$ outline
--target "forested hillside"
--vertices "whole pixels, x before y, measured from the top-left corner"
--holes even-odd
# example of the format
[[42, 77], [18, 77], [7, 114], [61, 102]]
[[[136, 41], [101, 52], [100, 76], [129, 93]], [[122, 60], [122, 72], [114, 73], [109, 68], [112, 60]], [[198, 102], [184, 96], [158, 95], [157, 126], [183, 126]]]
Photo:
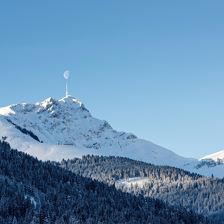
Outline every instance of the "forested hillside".
[[15, 150], [11, 150], [9, 144], [4, 142], [0, 142], [0, 223], [9, 224], [31, 224], [40, 224], [53, 223], [57, 224], [90, 223], [88, 224], [103, 223], [107, 224], [114, 223], [150, 223], [154, 224], [160, 223], [168, 224], [170, 223], [185, 224], [210, 223], [202, 217], [179, 207], [171, 207], [158, 200], [136, 196], [121, 191], [112, 186], [85, 178], [63, 169], [48, 162], [42, 162], [30, 156]]
[[157, 166], [125, 158], [117, 157], [84, 156], [82, 159], [77, 159], [62, 161], [61, 166], [77, 174], [107, 183], [115, 186], [125, 192], [129, 192], [138, 195], [160, 199], [172, 205], [177, 206], [181, 205], [182, 206], [189, 210], [193, 209], [196, 212], [210, 217], [217, 220], [221, 223], [224, 218], [224, 181], [217, 179], [204, 177], [197, 174], [193, 174], [183, 170], [171, 167], [161, 166]]

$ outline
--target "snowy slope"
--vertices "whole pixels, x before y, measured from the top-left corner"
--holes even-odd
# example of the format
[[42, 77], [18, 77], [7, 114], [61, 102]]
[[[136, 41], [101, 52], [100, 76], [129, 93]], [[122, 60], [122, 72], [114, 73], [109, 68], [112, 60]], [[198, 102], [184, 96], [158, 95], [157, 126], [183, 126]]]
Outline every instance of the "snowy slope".
[[143, 185], [150, 183], [151, 180], [149, 178], [145, 177], [133, 177], [135, 178], [131, 178], [121, 179], [117, 181], [116, 180], [115, 186], [118, 188], [122, 188], [120, 187], [125, 186], [129, 188], [136, 185], [141, 188], [145, 186]]
[[[10, 143], [12, 147], [20, 150], [37, 157], [42, 160], [52, 160], [59, 161], [63, 159], [67, 159], [77, 157], [88, 154], [101, 155], [109, 156], [108, 155], [120, 156], [143, 161], [158, 165], [168, 165], [186, 169], [191, 171], [205, 174], [210, 176], [214, 170], [211, 172], [211, 167], [204, 166], [200, 166], [201, 162], [196, 160], [182, 157], [169, 150], [145, 140], [139, 139], [135, 135], [128, 133], [116, 131], [105, 121], [94, 118], [86, 108], [82, 102], [70, 96], [68, 96], [60, 100], [49, 98], [39, 103], [33, 104], [24, 103], [11, 105], [0, 109], [0, 139], [2, 135], [8, 138], [5, 140]], [[219, 168], [221, 174], [224, 167]]]
[[200, 159], [203, 160], [210, 160], [221, 163], [224, 163], [224, 150], [220, 151], [219, 151], [215, 153], [208, 155]]
[[206, 175], [209, 176], [213, 175], [217, 177], [224, 178], [224, 152], [223, 150], [206, 156], [200, 159], [197, 165], [196, 164], [196, 169], [199, 170], [202, 175]]

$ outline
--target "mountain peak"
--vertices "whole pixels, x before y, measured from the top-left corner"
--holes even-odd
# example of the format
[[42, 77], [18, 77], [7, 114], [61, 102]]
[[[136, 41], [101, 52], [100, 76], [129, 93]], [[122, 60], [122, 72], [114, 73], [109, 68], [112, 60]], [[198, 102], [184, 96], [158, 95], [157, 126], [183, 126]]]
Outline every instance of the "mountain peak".
[[58, 100], [56, 100], [51, 97], [48, 98], [39, 103], [36, 104], [39, 105], [42, 107], [46, 108], [58, 102], [56, 101]]
[[222, 151], [219, 151], [215, 153], [208, 155], [200, 159], [201, 160], [211, 160], [217, 162], [221, 162], [222, 161], [223, 163], [224, 159], [224, 150], [220, 150]]
[[83, 103], [79, 100], [70, 95], [69, 95], [67, 96], [66, 96], [63, 98], [59, 100], [59, 102], [69, 104], [76, 104], [80, 106], [81, 108], [83, 105]]
[[[184, 158], [175, 154], [171, 151], [147, 141], [139, 139], [134, 135], [129, 133], [116, 131], [112, 128], [108, 122], [94, 118], [86, 108], [82, 102], [70, 95], [58, 100], [50, 97], [38, 103], [34, 104], [24, 103], [12, 105], [4, 108], [0, 108], [0, 131], [1, 135], [7, 137], [7, 141], [11, 144], [13, 148], [18, 148], [23, 151], [44, 160], [54, 160], [59, 161], [64, 158], [67, 159], [89, 154], [122, 156], [137, 160], [148, 162], [159, 165], [170, 165], [182, 168], [196, 170], [192, 167], [199, 161], [192, 159]], [[184, 164], [189, 164], [188, 166]]]
[[59, 106], [66, 108], [74, 109], [78, 109], [80, 108], [85, 110], [88, 111], [85, 107], [83, 103], [81, 101], [70, 95], [68, 95], [59, 100], [57, 100], [51, 97], [48, 98], [39, 103], [35, 104], [40, 107], [42, 107], [39, 109], [47, 109], [47, 110], [52, 107]]

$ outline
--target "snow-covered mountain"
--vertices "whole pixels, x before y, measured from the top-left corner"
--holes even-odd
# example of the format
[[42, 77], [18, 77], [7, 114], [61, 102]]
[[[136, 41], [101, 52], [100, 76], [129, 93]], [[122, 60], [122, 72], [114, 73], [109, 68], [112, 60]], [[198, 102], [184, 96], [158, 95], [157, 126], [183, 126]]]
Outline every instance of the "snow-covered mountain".
[[[200, 161], [193, 159], [182, 157], [169, 150], [155, 144], [151, 142], [140, 139], [131, 133], [119, 132], [113, 129], [108, 122], [94, 118], [83, 103], [71, 96], [68, 96], [59, 100], [49, 98], [39, 103], [33, 104], [24, 103], [11, 105], [0, 109], [0, 137], [6, 138], [6, 141], [10, 143], [12, 147], [32, 155], [42, 160], [52, 160], [59, 161], [63, 159], [67, 159], [76, 157], [80, 157], [87, 154], [102, 155], [108, 156], [110, 155], [126, 157], [147, 162], [158, 165], [166, 165], [173, 166], [208, 175], [212, 174], [210, 170], [216, 175], [210, 167], [203, 164], [204, 160]], [[220, 171], [224, 171], [224, 166], [219, 166]]]
[[215, 153], [208, 155], [200, 159], [203, 161], [204, 160], [208, 160], [206, 161], [210, 160], [213, 161], [217, 163], [224, 163], [224, 150], [220, 151], [219, 151]]
[[205, 156], [199, 160], [198, 164], [195, 166], [197, 170], [200, 170], [200, 173], [204, 175], [213, 175], [219, 177], [224, 178], [224, 150], [211, 154], [206, 156]]

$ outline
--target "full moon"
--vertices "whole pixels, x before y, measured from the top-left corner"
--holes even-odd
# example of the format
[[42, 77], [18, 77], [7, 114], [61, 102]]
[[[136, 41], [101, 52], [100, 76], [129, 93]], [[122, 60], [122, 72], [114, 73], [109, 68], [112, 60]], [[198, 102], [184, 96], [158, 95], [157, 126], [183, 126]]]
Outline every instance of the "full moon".
[[68, 70], [66, 70], [63, 75], [66, 80], [69, 79], [70, 73], [70, 71]]

